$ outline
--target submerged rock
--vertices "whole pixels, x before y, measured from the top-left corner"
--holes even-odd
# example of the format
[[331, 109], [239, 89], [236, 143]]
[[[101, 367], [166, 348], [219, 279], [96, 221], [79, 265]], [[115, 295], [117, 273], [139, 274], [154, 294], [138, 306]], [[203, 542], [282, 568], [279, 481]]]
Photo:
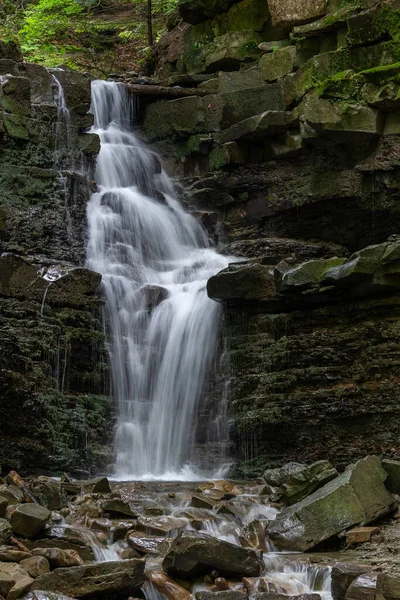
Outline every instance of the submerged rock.
[[296, 463], [289, 463], [281, 468], [266, 470], [263, 476], [270, 489], [272, 500], [277, 502], [281, 501], [288, 505], [294, 504], [309, 495], [313, 492], [338, 475], [337, 470], [327, 461], [319, 461], [310, 465]]
[[388, 513], [395, 508], [396, 502], [392, 495], [387, 491], [384, 485], [386, 474], [382, 467], [379, 459], [373, 456], [369, 456], [357, 462], [354, 466], [350, 467], [342, 474], [300, 502], [279, 514], [276, 519], [268, 526], [268, 534], [278, 548], [288, 550], [305, 551], [328, 539], [346, 529], [357, 524], [367, 524]]
[[175, 539], [163, 562], [163, 568], [169, 573], [189, 577], [205, 573], [214, 568], [224, 575], [256, 576], [260, 574], [262, 566], [262, 559], [255, 551], [239, 547], [229, 543], [207, 535], [188, 531], [183, 533]]

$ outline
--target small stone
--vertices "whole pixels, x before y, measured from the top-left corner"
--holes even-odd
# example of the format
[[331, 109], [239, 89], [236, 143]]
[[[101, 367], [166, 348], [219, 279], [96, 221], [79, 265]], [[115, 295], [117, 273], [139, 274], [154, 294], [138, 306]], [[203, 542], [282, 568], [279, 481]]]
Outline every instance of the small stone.
[[2, 496], [0, 496], [0, 518], [2, 518], [5, 516], [6, 510], [8, 503], [7, 499]]
[[225, 591], [230, 589], [229, 585], [226, 579], [222, 577], [217, 577], [219, 578], [216, 578], [214, 583], [216, 587], [217, 591]]

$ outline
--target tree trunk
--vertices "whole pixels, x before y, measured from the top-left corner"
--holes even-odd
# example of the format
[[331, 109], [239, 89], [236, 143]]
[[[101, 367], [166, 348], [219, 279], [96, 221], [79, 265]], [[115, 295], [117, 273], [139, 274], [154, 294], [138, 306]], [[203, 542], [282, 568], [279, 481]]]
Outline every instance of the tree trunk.
[[152, 0], [148, 0], [147, 12], [147, 16], [148, 36], [148, 46], [151, 48], [153, 45], [153, 37], [152, 16]]

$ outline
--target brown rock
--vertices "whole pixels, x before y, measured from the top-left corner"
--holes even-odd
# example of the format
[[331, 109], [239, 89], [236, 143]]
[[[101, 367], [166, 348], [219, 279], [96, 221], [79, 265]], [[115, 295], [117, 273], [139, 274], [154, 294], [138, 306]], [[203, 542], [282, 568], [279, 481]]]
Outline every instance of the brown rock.
[[159, 592], [168, 598], [168, 600], [190, 600], [191, 596], [190, 592], [169, 578], [163, 573], [157, 572], [150, 572], [149, 577], [150, 581]]
[[43, 556], [34, 556], [25, 559], [20, 562], [20, 566], [28, 572], [31, 577], [36, 578], [45, 573], [50, 572], [50, 565], [48, 560]]
[[376, 534], [380, 531], [378, 527], [357, 527], [359, 528], [354, 528], [346, 532], [346, 542], [349, 544], [358, 544], [368, 542], [371, 540], [372, 536]]
[[78, 553], [74, 550], [63, 550], [59, 548], [36, 548], [31, 551], [34, 556], [39, 556], [43, 557], [47, 559], [52, 569], [67, 567], [71, 567], [83, 565], [84, 563]]

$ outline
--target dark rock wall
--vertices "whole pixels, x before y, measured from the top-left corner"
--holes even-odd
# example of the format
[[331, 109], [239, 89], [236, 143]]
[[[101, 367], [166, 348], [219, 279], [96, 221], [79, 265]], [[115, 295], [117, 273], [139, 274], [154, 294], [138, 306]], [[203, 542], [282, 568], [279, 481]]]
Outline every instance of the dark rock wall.
[[391, 265], [391, 284], [368, 271], [377, 283], [339, 292], [329, 279], [322, 291], [317, 277], [293, 294], [279, 287], [284, 273], [305, 261], [342, 257], [346, 261], [351, 253], [399, 233], [400, 129], [400, 8], [397, 1], [315, 1], [270, 0], [261, 4], [254, 0], [214, 4], [206, 11], [201, 1], [184, 0], [181, 13], [188, 23], [181, 23], [161, 40], [158, 76], [162, 84], [196, 87], [201, 91], [197, 97], [158, 101], [146, 106], [143, 124], [147, 136], [165, 156], [165, 163], [186, 187], [186, 202], [197, 212], [222, 252], [245, 258], [251, 266], [248, 270], [234, 269], [209, 286], [210, 296], [225, 303], [227, 339], [231, 361], [231, 409], [236, 422], [231, 438], [240, 473], [257, 475], [267, 466], [281, 464], [290, 459], [308, 460], [328, 457], [339, 466], [370, 452], [391, 455], [399, 454], [400, 400], [397, 371], [399, 346], [399, 305], [397, 263]]
[[[18, 49], [11, 44], [1, 44], [0, 49], [0, 464], [4, 469], [15, 468], [24, 472], [88, 471], [104, 467], [107, 461], [107, 443], [112, 430], [107, 394], [108, 376], [101, 319], [102, 306], [96, 294], [101, 277], [83, 268], [85, 249], [86, 205], [91, 192], [95, 156], [99, 147], [98, 137], [87, 133], [93, 118], [88, 114], [90, 101], [90, 81], [81, 75], [67, 71], [56, 71], [55, 75], [62, 84], [70, 116], [59, 114], [57, 85], [50, 72], [43, 67], [24, 63]], [[51, 278], [63, 276], [52, 284], [42, 276], [46, 274]]]

